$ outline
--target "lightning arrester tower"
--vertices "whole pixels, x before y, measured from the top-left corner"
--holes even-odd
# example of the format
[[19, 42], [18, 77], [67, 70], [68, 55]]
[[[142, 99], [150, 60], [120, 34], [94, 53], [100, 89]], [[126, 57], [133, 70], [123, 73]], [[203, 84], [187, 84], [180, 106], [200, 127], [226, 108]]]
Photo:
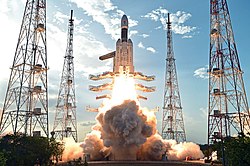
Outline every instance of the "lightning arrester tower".
[[184, 126], [182, 109], [180, 95], [178, 85], [176, 68], [174, 54], [173, 50], [172, 35], [172, 31], [171, 27], [170, 16], [168, 12], [167, 31], [167, 49], [166, 70], [165, 80], [164, 101], [163, 110], [162, 131], [162, 135], [163, 139], [172, 139], [178, 141], [176, 142], [181, 142], [186, 141], [186, 138]]
[[61, 140], [66, 137], [72, 137], [77, 143], [77, 130], [76, 111], [75, 90], [74, 72], [73, 51], [73, 37], [74, 25], [73, 14], [73, 10], [71, 10], [71, 15], [69, 20], [67, 44], [66, 53], [64, 57], [64, 62], [59, 92], [57, 101], [55, 117], [53, 130], [52, 135], [54, 135], [56, 139], [60, 139]]
[[24, 12], [16, 49], [13, 63], [11, 68], [11, 72], [7, 88], [2, 115], [1, 117], [0, 126], [1, 133], [5, 131], [9, 131], [15, 134], [20, 133], [31, 136], [42, 136], [49, 137], [48, 128], [48, 102], [47, 79], [47, 69], [48, 71], [47, 61], [46, 26], [46, 0], [27, 0]]
[[209, 93], [208, 116], [208, 145], [218, 141], [223, 141], [224, 137], [229, 137], [236, 134], [241, 134], [249, 132], [249, 109], [243, 80], [242, 76], [243, 72], [241, 68], [235, 41], [228, 8], [227, 1], [225, 0], [210, 0], [210, 46], [209, 67], [208, 71], [209, 77]]

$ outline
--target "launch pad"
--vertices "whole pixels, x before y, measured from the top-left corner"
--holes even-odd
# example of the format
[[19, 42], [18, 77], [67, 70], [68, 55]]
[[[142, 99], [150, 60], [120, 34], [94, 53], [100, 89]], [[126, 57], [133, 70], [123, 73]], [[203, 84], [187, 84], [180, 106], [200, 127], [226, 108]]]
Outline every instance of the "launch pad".
[[201, 163], [203, 162], [199, 160], [195, 161], [197, 160], [193, 161], [92, 161], [88, 162], [88, 165], [91, 166], [126, 166], [130, 165], [137, 166], [186, 166], [200, 166], [211, 165], [207, 163]]

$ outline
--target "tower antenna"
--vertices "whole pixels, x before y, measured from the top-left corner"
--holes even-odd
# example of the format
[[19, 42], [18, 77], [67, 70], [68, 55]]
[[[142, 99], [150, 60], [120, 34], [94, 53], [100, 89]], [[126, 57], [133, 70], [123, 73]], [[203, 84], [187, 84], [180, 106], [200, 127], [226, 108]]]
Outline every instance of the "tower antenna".
[[164, 99], [163, 110], [162, 131], [162, 135], [163, 139], [172, 139], [178, 141], [176, 142], [181, 142], [186, 141], [186, 137], [184, 125], [182, 109], [180, 96], [177, 78], [177, 74], [174, 55], [172, 37], [172, 32], [170, 19], [170, 15], [168, 12], [167, 31], [167, 50], [166, 67], [165, 82]]
[[77, 142], [77, 130], [76, 111], [75, 90], [74, 72], [73, 51], [73, 33], [74, 29], [73, 16], [73, 10], [71, 10], [71, 15], [69, 20], [67, 44], [66, 53], [64, 57], [64, 62], [61, 79], [60, 87], [57, 101], [55, 117], [53, 130], [52, 135], [54, 135], [54, 138], [62, 140], [66, 137], [66, 138], [71, 137]]

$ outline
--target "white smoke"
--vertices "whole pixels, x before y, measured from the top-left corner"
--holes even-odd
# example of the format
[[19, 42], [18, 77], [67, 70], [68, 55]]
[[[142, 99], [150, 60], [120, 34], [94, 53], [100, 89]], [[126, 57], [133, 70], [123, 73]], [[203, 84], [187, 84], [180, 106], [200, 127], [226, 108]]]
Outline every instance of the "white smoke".
[[65, 147], [65, 148], [62, 155], [62, 161], [69, 161], [74, 159], [78, 159], [83, 156], [83, 150], [80, 145], [83, 143], [76, 143], [73, 138], [64, 138], [62, 142], [64, 143]]
[[126, 100], [123, 104], [116, 106], [105, 112], [101, 112], [96, 118], [99, 124], [95, 128], [101, 132], [101, 137], [103, 140], [104, 146], [109, 147], [113, 147], [111, 148], [112, 154], [112, 159], [119, 160], [123, 160], [125, 155], [127, 159], [132, 160], [136, 160], [136, 153], [139, 146], [146, 142], [147, 138], [153, 134], [153, 128], [147, 121], [147, 117], [139, 107], [135, 101]]
[[94, 130], [91, 133], [87, 134], [86, 138], [84, 139], [84, 143], [81, 145], [85, 154], [89, 154], [90, 156], [90, 160], [102, 160], [110, 154], [110, 149], [105, 147], [103, 143], [103, 140], [101, 139], [101, 135], [100, 131]]
[[148, 137], [152, 135], [152, 127], [146, 124], [146, 119], [142, 113], [140, 112], [139, 108], [134, 101], [125, 101], [124, 104], [117, 106], [113, 107], [112, 109], [108, 111], [104, 114], [100, 114], [97, 118], [99, 121], [101, 125], [103, 130], [102, 135], [102, 137], [104, 141], [104, 145], [108, 147], [112, 146], [127, 146], [135, 144], [135, 145], [139, 145], [143, 144], [146, 140], [146, 137]]
[[161, 136], [159, 134], [155, 134], [147, 139], [147, 140], [140, 148], [137, 155], [138, 155], [138, 160], [160, 160], [162, 159], [162, 155], [166, 153], [166, 148]]
[[123, 104], [112, 107], [110, 110], [99, 112], [96, 118], [97, 124], [92, 127], [93, 131], [87, 135], [82, 146], [85, 154], [89, 154], [91, 160], [104, 160], [107, 156], [111, 160], [162, 160], [162, 155], [166, 154], [169, 161], [170, 160], [184, 160], [187, 156], [193, 159], [199, 159], [204, 157], [204, 156], [199, 147], [199, 146], [191, 142], [186, 142], [177, 144], [175, 140], [163, 140], [161, 136], [157, 134], [156, 123], [156, 117], [153, 111], [148, 111], [150, 110], [140, 108], [135, 101], [127, 100]]
[[193, 159], [200, 159], [204, 157], [204, 156], [201, 150], [200, 149], [199, 145], [196, 144], [192, 142], [186, 142], [177, 144], [175, 140], [164, 140], [165, 145], [167, 149], [167, 153], [166, 154], [168, 158], [168, 160], [185, 160], [186, 157], [189, 157]]

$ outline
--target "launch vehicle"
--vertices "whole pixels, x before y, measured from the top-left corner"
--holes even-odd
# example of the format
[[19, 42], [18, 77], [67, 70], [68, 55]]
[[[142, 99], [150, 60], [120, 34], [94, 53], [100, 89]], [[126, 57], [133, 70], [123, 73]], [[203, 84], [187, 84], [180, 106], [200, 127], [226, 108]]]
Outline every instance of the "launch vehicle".
[[[109, 53], [99, 57], [100, 60], [105, 60], [111, 58], [113, 58], [113, 72], [105, 72], [101, 74], [97, 75], [91, 75], [90, 74], [89, 79], [94, 80], [94, 81], [108, 78], [114, 78], [120, 75], [124, 75], [128, 77], [133, 77], [134, 79], [138, 79], [146, 81], [153, 81], [155, 78], [155, 76], [148, 76], [144, 75], [140, 72], [135, 72], [134, 70], [133, 57], [133, 44], [131, 39], [128, 39], [128, 19], [126, 15], [123, 15], [121, 21], [121, 38], [117, 40], [116, 45], [116, 51]], [[105, 83], [105, 84], [97, 86], [91, 86], [90, 85], [89, 90], [99, 92], [99, 91], [108, 90], [112, 90], [112, 87], [113, 83]], [[144, 92], [151, 92], [155, 91], [155, 87], [147, 87], [140, 84], [135, 84], [135, 88]], [[98, 99], [104, 98], [108, 98], [111, 96], [107, 95], [103, 95], [95, 98]], [[147, 98], [142, 96], [138, 96], [138, 98], [147, 99]]]

